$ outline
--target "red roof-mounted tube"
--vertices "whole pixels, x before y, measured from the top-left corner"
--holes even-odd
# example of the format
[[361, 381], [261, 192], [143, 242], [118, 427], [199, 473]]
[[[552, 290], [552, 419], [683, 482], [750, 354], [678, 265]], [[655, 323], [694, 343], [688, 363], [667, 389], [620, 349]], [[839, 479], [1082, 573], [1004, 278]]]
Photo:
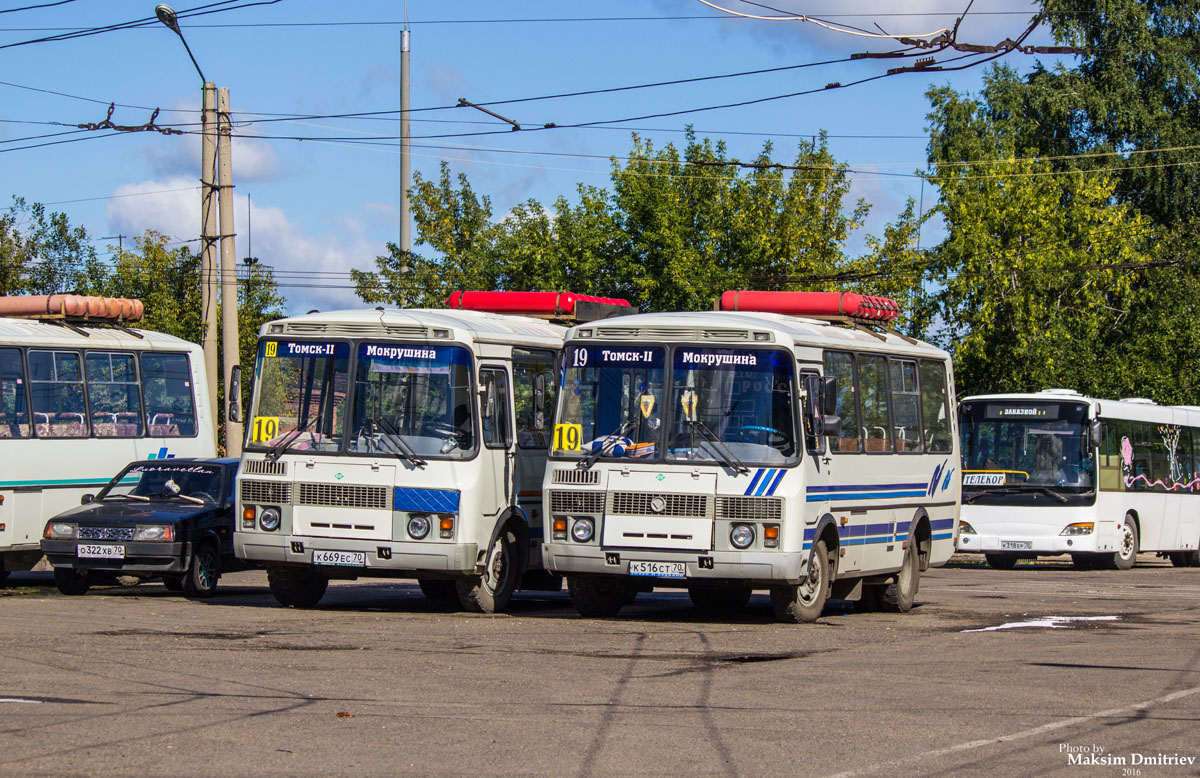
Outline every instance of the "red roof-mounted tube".
[[21, 318], [135, 321], [141, 319], [144, 313], [144, 305], [140, 300], [134, 299], [62, 294], [50, 295], [10, 297], [0, 297], [0, 316]]
[[569, 292], [515, 292], [493, 291], [454, 291], [445, 302], [446, 307], [459, 309], [530, 316], [569, 317], [575, 315], [577, 303], [581, 302], [629, 308], [630, 302], [620, 299], [576, 294]]
[[868, 321], [893, 322], [899, 314], [900, 309], [896, 301], [890, 298], [850, 293], [816, 292], [732, 291], [723, 292], [719, 304], [721, 311], [742, 311], [767, 312], [801, 316], [820, 316], [824, 317], [841, 316]]

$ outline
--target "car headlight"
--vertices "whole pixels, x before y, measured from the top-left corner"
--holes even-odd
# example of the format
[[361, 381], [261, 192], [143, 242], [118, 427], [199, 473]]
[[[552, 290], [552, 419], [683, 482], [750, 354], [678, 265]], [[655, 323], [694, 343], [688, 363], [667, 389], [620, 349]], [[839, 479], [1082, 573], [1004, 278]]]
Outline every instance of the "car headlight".
[[1094, 522], [1082, 522], [1069, 525], [1060, 532], [1060, 536], [1074, 536], [1092, 534], [1094, 527]]
[[77, 535], [77, 525], [73, 523], [52, 521], [47, 523], [44, 533], [44, 537], [48, 539], [74, 539]]
[[755, 530], [751, 525], [743, 524], [736, 524], [732, 529], [730, 533], [730, 541], [737, 549], [745, 549], [751, 546], [755, 539]]
[[169, 542], [174, 540], [174, 525], [137, 525], [132, 538], [133, 541]]
[[581, 543], [590, 541], [594, 535], [595, 524], [591, 518], [576, 518], [573, 523], [571, 529], [571, 533], [574, 540]]
[[280, 527], [281, 519], [281, 515], [278, 508], [271, 507], [263, 508], [259, 516], [259, 525], [262, 530], [270, 532], [276, 531]]
[[959, 526], [960, 534], [977, 534], [976, 530], [968, 523], [970, 522], [959, 520]]
[[420, 540], [424, 538], [429, 534], [432, 524], [429, 516], [422, 514], [417, 514], [410, 516], [407, 525], [407, 533], [414, 539]]

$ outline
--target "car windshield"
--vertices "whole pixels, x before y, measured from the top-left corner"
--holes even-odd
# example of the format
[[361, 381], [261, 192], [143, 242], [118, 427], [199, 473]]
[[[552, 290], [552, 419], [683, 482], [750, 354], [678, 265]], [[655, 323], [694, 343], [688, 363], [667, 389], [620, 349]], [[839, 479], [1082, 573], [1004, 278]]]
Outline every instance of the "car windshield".
[[344, 425], [345, 405], [348, 383], [349, 343], [301, 342], [267, 340], [260, 343], [255, 382], [255, 393], [250, 414], [251, 427], [246, 449], [335, 453], [340, 447]]
[[980, 400], [963, 403], [961, 414], [962, 455], [964, 464], [963, 491], [1018, 491], [1035, 488], [1080, 492], [1093, 489], [1095, 464], [1090, 452], [1089, 427], [1085, 421], [1087, 405], [1080, 403]]
[[654, 458], [662, 438], [663, 388], [665, 349], [660, 347], [605, 345], [570, 345], [566, 351], [562, 386], [560, 391], [553, 442], [552, 456], [583, 459], [606, 458]]
[[221, 494], [221, 468], [214, 465], [198, 464], [193, 462], [163, 463], [132, 463], [108, 484], [98, 495], [97, 500], [115, 499], [148, 500], [169, 500], [176, 499], [202, 504], [214, 504], [219, 502]]
[[726, 461], [730, 453], [738, 461], [756, 464], [782, 464], [796, 455], [793, 398], [793, 361], [786, 352], [778, 350], [722, 349], [679, 347], [674, 352], [670, 401], [673, 413], [668, 437], [667, 460]]
[[466, 348], [455, 346], [408, 345], [393, 343], [363, 343], [358, 346], [351, 433], [347, 449], [351, 453], [463, 459], [472, 456], [476, 447], [471, 370], [471, 354]]

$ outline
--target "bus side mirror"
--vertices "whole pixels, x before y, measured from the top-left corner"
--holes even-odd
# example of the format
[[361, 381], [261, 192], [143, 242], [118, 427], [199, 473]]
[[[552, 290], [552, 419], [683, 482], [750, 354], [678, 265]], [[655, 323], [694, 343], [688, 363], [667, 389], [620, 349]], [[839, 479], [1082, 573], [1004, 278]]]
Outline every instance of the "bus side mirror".
[[1102, 444], [1103, 432], [1103, 425], [1099, 419], [1096, 419], [1091, 422], [1090, 433], [1091, 444], [1094, 448], [1098, 448]]
[[231, 368], [230, 380], [226, 395], [227, 401], [227, 412], [229, 420], [236, 423], [243, 422], [240, 405], [241, 391], [241, 369], [240, 365], [236, 365]]
[[535, 430], [544, 430], [545, 426], [545, 374], [539, 374], [534, 376], [532, 393], [533, 407], [533, 414], [532, 425]]
[[489, 376], [480, 387], [480, 391], [483, 402], [483, 414], [484, 418], [489, 418], [494, 417], [496, 400], [495, 401], [494, 383], [490, 376]]
[[819, 406], [821, 411], [820, 428], [819, 435], [834, 436], [840, 435], [842, 426], [842, 419], [837, 413], [837, 378], [833, 376], [822, 376], [820, 380], [819, 399]]

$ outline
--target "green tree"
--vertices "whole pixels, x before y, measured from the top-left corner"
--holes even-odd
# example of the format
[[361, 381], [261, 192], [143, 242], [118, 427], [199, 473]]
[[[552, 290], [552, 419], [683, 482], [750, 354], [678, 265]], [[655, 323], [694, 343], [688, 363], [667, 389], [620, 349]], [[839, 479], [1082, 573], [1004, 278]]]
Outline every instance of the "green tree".
[[23, 198], [14, 197], [12, 206], [0, 219], [0, 294], [19, 294], [92, 293], [95, 278], [104, 274], [85, 228], [72, 226], [64, 213], [46, 211], [41, 203], [27, 204]]

